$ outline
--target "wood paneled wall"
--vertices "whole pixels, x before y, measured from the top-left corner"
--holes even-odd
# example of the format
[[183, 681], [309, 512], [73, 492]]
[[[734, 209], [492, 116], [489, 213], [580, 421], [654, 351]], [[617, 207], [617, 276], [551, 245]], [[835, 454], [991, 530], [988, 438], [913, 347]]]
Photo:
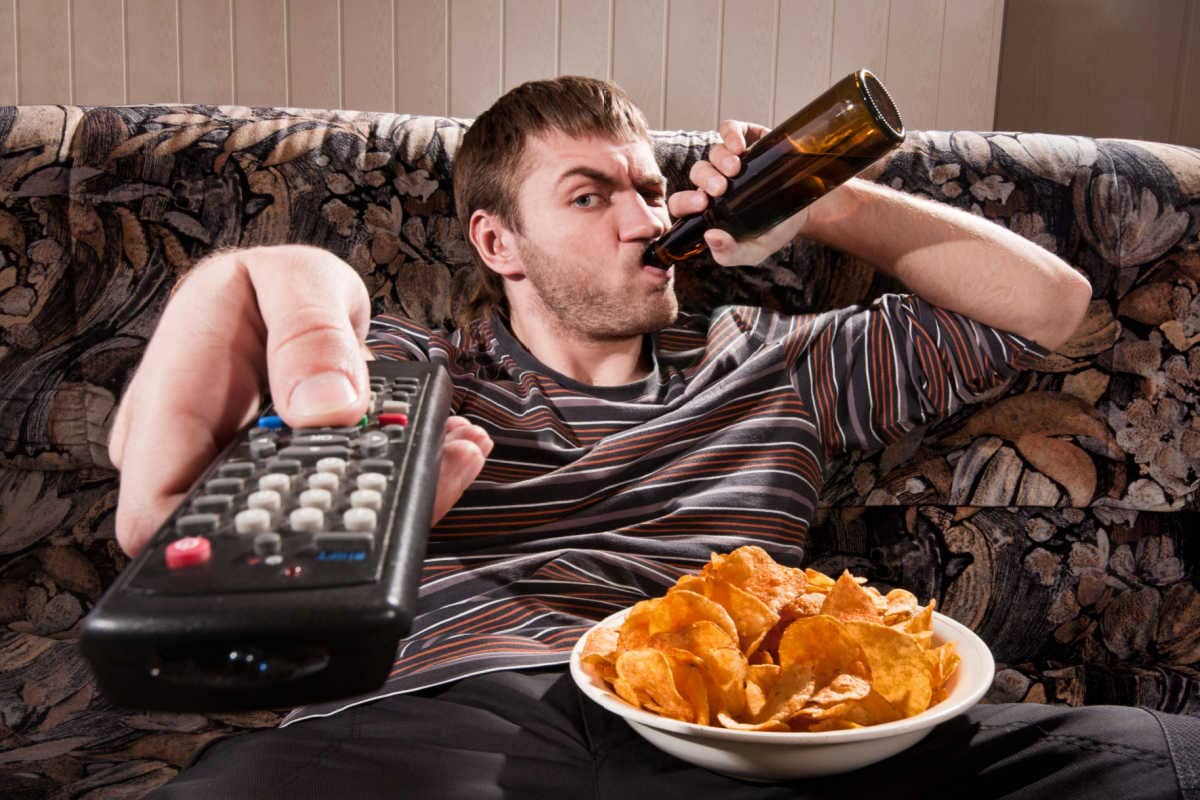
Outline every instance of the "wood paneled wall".
[[117, 104], [159, 102], [229, 103], [384, 110], [472, 117], [504, 91], [525, 80], [567, 73], [613, 78], [631, 93], [655, 128], [709, 129], [727, 116], [774, 124], [856, 67], [871, 67], [888, 85], [910, 128], [991, 128], [1005, 0], [0, 0], [0, 103]]
[[1002, 129], [1141, 139], [1200, 147], [1200, 0], [1008, 0], [995, 123]]

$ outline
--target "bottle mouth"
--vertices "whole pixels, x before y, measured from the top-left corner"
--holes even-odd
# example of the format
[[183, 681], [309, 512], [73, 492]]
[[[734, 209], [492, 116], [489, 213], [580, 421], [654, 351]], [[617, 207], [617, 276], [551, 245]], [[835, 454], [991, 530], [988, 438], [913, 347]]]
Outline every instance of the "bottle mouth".
[[886, 89], [876, 76], [868, 70], [864, 69], [860, 71], [860, 83], [864, 97], [874, 118], [898, 141], [904, 138], [905, 129], [900, 113]]

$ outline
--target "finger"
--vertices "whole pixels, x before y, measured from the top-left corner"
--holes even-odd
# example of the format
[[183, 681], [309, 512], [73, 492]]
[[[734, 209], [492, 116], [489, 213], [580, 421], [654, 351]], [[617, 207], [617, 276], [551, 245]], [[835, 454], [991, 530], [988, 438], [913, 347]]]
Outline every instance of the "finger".
[[275, 407], [291, 427], [353, 424], [365, 411], [369, 396], [367, 370], [361, 350], [369, 322], [370, 302], [364, 285], [352, 268], [329, 252], [309, 247], [290, 246], [270, 249], [259, 258], [243, 261], [252, 282], [265, 328], [267, 361], [271, 393]]
[[197, 477], [232, 435], [250, 420], [260, 404], [266, 369], [262, 357], [262, 334], [252, 290], [246, 282], [231, 279], [231, 271], [219, 265], [200, 266], [167, 305], [131, 383], [124, 394], [114, 427], [111, 451], [121, 470], [116, 521], [118, 544], [131, 555], [140, 551]]
[[709, 149], [705, 161], [699, 163], [709, 163], [725, 176], [732, 177], [740, 173], [743, 164], [738, 154], [723, 144], [717, 144]]
[[739, 155], [747, 149], [746, 131], [747, 123], [734, 120], [724, 120], [719, 123], [718, 130], [725, 148], [734, 155]]
[[721, 196], [725, 191], [728, 184], [727, 178], [719, 172], [710, 162], [702, 160], [694, 163], [689, 171], [689, 178], [696, 187], [712, 196]]
[[685, 190], [672, 194], [668, 199], [668, 210], [672, 217], [679, 217], [702, 212], [708, 205], [709, 197], [705, 192], [698, 190]]
[[736, 266], [732, 259], [732, 255], [738, 245], [733, 236], [723, 230], [715, 228], [710, 228], [704, 232], [704, 238], [715, 261], [724, 266]]
[[481, 471], [492, 448], [492, 441], [483, 428], [469, 424], [457, 425], [444, 444], [432, 519], [433, 524], [438, 523], [460, 498]]

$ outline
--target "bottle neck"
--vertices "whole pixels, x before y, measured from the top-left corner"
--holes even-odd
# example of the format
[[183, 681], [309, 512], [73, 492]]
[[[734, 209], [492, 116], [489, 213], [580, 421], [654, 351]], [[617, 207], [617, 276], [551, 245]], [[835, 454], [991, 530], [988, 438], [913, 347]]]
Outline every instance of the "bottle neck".
[[643, 257], [645, 264], [666, 269], [677, 263], [696, 257], [708, 249], [702, 234], [710, 227], [718, 226], [710, 209], [702, 213], [680, 218], [664, 235], [650, 244], [647, 248]]

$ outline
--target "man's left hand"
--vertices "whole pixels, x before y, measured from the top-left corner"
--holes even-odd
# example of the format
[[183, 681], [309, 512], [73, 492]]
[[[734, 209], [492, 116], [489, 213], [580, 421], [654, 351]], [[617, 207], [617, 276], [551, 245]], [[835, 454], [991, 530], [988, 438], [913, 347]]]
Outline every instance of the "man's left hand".
[[[689, 173], [690, 180], [698, 189], [675, 192], [668, 200], [668, 209], [673, 218], [699, 213], [706, 209], [710, 198], [722, 196], [728, 187], [727, 177], [737, 176], [741, 168], [740, 154], [770, 131], [761, 125], [733, 120], [724, 120], [719, 126], [722, 142], [711, 147], [706, 160], [695, 162]], [[795, 238], [803, 229], [807, 215], [806, 208], [756, 238], [739, 241], [725, 231], [713, 228], [706, 231], [704, 237], [716, 262], [724, 266], [751, 265], [758, 264]]]

